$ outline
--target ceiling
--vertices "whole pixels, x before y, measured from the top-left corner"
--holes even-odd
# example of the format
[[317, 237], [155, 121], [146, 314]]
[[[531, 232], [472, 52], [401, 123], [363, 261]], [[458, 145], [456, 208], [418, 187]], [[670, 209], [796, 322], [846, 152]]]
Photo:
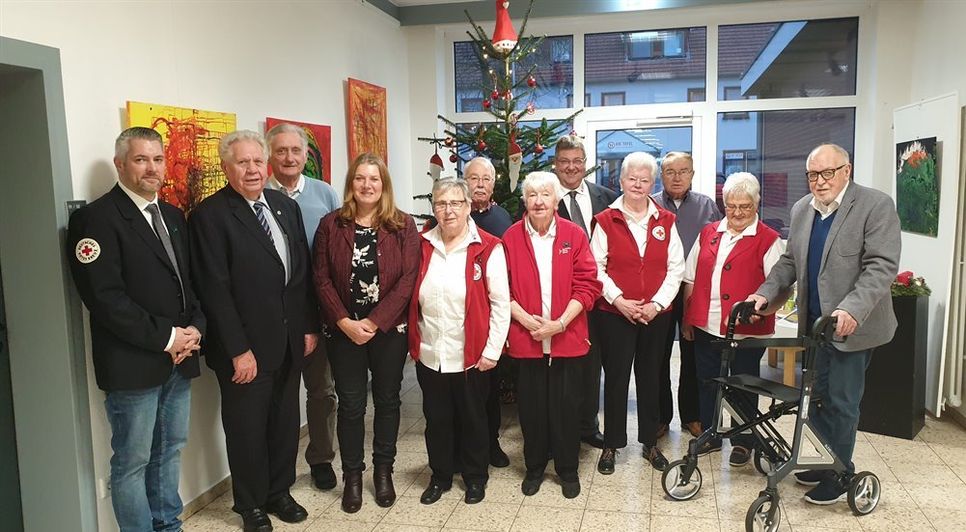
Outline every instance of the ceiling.
[[[495, 16], [494, 0], [363, 0], [399, 20], [402, 25], [416, 25], [443, 24], [466, 21], [465, 10], [477, 21], [493, 20]], [[589, 16], [594, 15], [663, 9], [736, 4], [766, 0], [536, 0], [532, 7], [531, 17]], [[509, 10], [512, 18], [521, 18], [529, 5], [529, 0], [511, 0]]]

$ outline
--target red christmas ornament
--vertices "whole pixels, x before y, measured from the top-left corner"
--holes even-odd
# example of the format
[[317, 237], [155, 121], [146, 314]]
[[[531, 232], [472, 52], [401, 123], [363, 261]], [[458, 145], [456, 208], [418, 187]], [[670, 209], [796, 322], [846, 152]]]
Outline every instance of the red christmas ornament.
[[536, 144], [534, 148], [534, 152], [537, 154], [541, 154], [544, 152], [544, 148], [540, 143]]
[[479, 140], [477, 144], [477, 150], [475, 151], [481, 152], [485, 150], [487, 145], [486, 144], [483, 140]]
[[504, 99], [508, 101], [512, 99], [513, 96], [511, 91], [509, 89], [505, 91], [504, 96], [503, 94]]
[[482, 105], [484, 109], [490, 109], [491, 105], [491, 103], [489, 99], [485, 99], [482, 101]]
[[454, 141], [453, 137], [449, 137], [449, 136], [445, 138], [444, 143], [447, 147], [451, 147], [453, 145]]
[[496, 89], [494, 89], [491, 93], [490, 97], [491, 97], [492, 100], [496, 100], [499, 99], [500, 95], [499, 91]]
[[528, 86], [532, 88], [536, 87], [537, 83], [536, 79], [532, 76], [529, 76], [529, 77], [527, 81]]
[[449, 156], [449, 161], [453, 163], [456, 163], [458, 159], [457, 155], [454, 153]]
[[529, 102], [526, 108], [526, 112], [529, 114], [534, 114], [535, 110], [535, 106], [533, 102]]

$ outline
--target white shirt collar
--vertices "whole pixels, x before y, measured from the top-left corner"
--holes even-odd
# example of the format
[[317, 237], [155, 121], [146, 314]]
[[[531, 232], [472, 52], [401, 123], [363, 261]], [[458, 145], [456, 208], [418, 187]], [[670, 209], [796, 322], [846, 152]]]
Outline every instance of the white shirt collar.
[[[754, 236], [757, 234], [758, 216], [756, 215], [752, 223], [741, 232], [739, 236]], [[728, 221], [726, 216], [719, 222], [716, 230], [718, 233], [722, 233], [727, 232], [728, 228]]]
[[[477, 226], [471, 217], [468, 221], [468, 231], [462, 242], [449, 253], [466, 248], [472, 243], [478, 243], [482, 242]], [[446, 253], [445, 244], [442, 239], [441, 229], [438, 224], [430, 230], [422, 234], [423, 238], [430, 242], [433, 247], [437, 250]]]
[[246, 202], [248, 202], [249, 206], [254, 210], [254, 204], [257, 202], [262, 202], [267, 208], [268, 206], [267, 200], [265, 199], [264, 192], [261, 192], [259, 197], [255, 200], [251, 200], [243, 196]]
[[157, 205], [158, 203], [158, 198], [156, 193], [154, 198], [150, 201], [137, 194], [124, 185], [122, 182], [118, 181], [118, 184], [123, 191], [128, 195], [140, 211], [145, 211], [148, 205], [152, 204]]
[[556, 234], [556, 219], [555, 217], [552, 219], [546, 235], [540, 235], [533, 227], [529, 222], [529, 218], [525, 216], [525, 227], [530, 237], [547, 238], [555, 238]]
[[572, 190], [576, 191], [578, 196], [584, 195], [589, 193], [587, 185], [585, 180], [581, 178], [580, 185], [575, 189], [569, 189], [563, 186], [563, 185], [558, 179], [558, 193], [561, 199], [565, 199], [569, 194]]
[[823, 215], [827, 215], [836, 210], [841, 204], [847, 190], [850, 185], [851, 179], [849, 179], [843, 188], [833, 201], [828, 206], [824, 205], [813, 195], [811, 202], [812, 207]]
[[[623, 195], [621, 195], [613, 202], [608, 207], [618, 210], [633, 220], [633, 216], [629, 211], [624, 208]], [[648, 206], [644, 218], [657, 218], [659, 214], [655, 201], [651, 198], [648, 198]]]
[[[274, 175], [269, 178], [269, 183], [272, 189], [281, 191], [287, 195], [291, 195], [287, 189], [278, 181]], [[304, 174], [300, 174], [295, 186], [292, 192], [296, 194], [300, 194], [304, 191], [305, 183], [305, 178]]]

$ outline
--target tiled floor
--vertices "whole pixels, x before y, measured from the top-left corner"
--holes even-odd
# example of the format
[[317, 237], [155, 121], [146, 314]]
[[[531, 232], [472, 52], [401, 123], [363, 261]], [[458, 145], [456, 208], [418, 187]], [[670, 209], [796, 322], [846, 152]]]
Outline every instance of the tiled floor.
[[[615, 473], [604, 477], [595, 470], [599, 451], [583, 444], [580, 457], [581, 495], [569, 501], [562, 496], [551, 466], [541, 490], [533, 497], [523, 497], [519, 487], [523, 476], [522, 439], [515, 407], [505, 405], [501, 444], [512, 460], [510, 468], [491, 468], [485, 502], [468, 506], [462, 501], [463, 486], [460, 481], [434, 505], [424, 506], [417, 499], [429, 480], [421, 411], [422, 396], [411, 364], [407, 365], [403, 384], [402, 417], [394, 481], [399, 498], [392, 508], [384, 509], [374, 504], [371, 476], [367, 471], [364, 503], [360, 512], [346, 515], [340, 509], [341, 479], [336, 489], [325, 493], [312, 488], [307, 467], [300, 458], [298, 478], [291, 494], [310, 512], [308, 521], [292, 526], [274, 519], [275, 530], [314, 532], [475, 530], [480, 531], [744, 531], [744, 514], [766, 482], [751, 465], [733, 470], [727, 463], [728, 446], [721, 452], [699, 459], [704, 484], [696, 498], [681, 503], [667, 499], [660, 485], [660, 477], [643, 460], [636, 439], [635, 404], [630, 401], [629, 440], [635, 442], [620, 452]], [[929, 419], [915, 442], [860, 432], [854, 458], [858, 469], [874, 471], [882, 482], [882, 500], [873, 514], [859, 518], [853, 516], [845, 502], [818, 508], [801, 500], [805, 489], [787, 478], [781, 486], [782, 530], [800, 532], [837, 530], [898, 531], [905, 532], [966, 530], [966, 430], [953, 423]], [[230, 510], [231, 496], [229, 492], [189, 518], [185, 524], [185, 531], [240, 531], [241, 519]], [[671, 461], [683, 456], [688, 442], [675, 419], [670, 434], [659, 443]], [[793, 418], [780, 421], [784, 433], [789, 435]], [[770, 376], [780, 381], [780, 372]], [[370, 429], [371, 404], [367, 415]], [[334, 465], [339, 470], [338, 456]]]

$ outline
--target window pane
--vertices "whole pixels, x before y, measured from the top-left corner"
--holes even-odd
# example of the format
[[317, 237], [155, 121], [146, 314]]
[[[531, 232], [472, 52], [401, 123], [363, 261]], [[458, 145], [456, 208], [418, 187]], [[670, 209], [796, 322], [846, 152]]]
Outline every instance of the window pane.
[[[690, 153], [692, 149], [692, 128], [688, 126], [676, 127], [645, 128], [606, 130], [597, 131], [595, 142], [596, 158], [599, 167], [596, 177], [596, 183], [620, 193], [620, 166], [625, 156], [632, 152], [641, 151], [649, 153], [659, 160], [670, 151], [682, 151]], [[654, 176], [655, 183], [651, 193], [658, 193], [664, 189], [659, 176]]]
[[[458, 154], [461, 159], [458, 161], [460, 176], [462, 173], [463, 160], [467, 161], [479, 155], [474, 146], [460, 144], [457, 150]], [[545, 162], [552, 160], [556, 147], [552, 144], [545, 144], [543, 153], [539, 155], [540, 160]], [[522, 130], [539, 128], [541, 121], [520, 121], [517, 126]], [[565, 123], [558, 127], [553, 134], [559, 137], [570, 132], [573, 126], [572, 123]], [[465, 131], [478, 131], [480, 124], [476, 123], [463, 123], [458, 126]], [[525, 165], [530, 163], [536, 155], [531, 153], [524, 155], [523, 164]], [[501, 127], [494, 123], [486, 123], [485, 126], [488, 129], [492, 127]], [[445, 164], [448, 164], [448, 160], [444, 158]], [[521, 174], [520, 179], [522, 180], [525, 176]]]
[[587, 100], [587, 105], [611, 105], [603, 94], [624, 93], [624, 105], [691, 101], [697, 91], [704, 91], [706, 84], [706, 27], [688, 28], [634, 32], [589, 34], [585, 36], [585, 77], [586, 91], [590, 96]]
[[[536, 65], [533, 75], [537, 82], [533, 97], [533, 103], [539, 109], [567, 108], [572, 106], [573, 92], [573, 36], [555, 36], [545, 38], [535, 52], [515, 65], [513, 73], [515, 81], [526, 75], [532, 65]], [[456, 112], [483, 111], [482, 102], [484, 98], [488, 98], [494, 87], [494, 83], [488, 72], [483, 75], [473, 41], [454, 42], [454, 67], [456, 87]], [[496, 75], [502, 76], [504, 66], [502, 61], [491, 58], [487, 62]]]
[[718, 113], [716, 197], [719, 207], [723, 212], [722, 186], [727, 176], [734, 172], [749, 171], [758, 178], [761, 186], [760, 216], [762, 221], [776, 230], [787, 239], [790, 207], [809, 192], [807, 180], [804, 175], [806, 156], [816, 145], [828, 142], [838, 144], [852, 154], [854, 145], [855, 112], [854, 108], [748, 112], [747, 118], [739, 119], [727, 116], [734, 113]]
[[858, 18], [844, 18], [809, 21], [796, 21], [760, 24], [724, 25], [719, 27], [718, 77], [719, 98], [724, 100], [855, 95]]

